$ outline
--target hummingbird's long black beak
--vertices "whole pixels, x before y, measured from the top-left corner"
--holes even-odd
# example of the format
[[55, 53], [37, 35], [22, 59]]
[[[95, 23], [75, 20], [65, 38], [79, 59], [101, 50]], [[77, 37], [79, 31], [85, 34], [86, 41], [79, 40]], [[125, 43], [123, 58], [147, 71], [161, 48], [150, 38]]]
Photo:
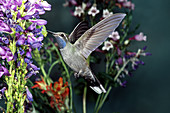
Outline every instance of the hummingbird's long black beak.
[[56, 33], [49, 30], [46, 30], [48, 33], [54, 34]]

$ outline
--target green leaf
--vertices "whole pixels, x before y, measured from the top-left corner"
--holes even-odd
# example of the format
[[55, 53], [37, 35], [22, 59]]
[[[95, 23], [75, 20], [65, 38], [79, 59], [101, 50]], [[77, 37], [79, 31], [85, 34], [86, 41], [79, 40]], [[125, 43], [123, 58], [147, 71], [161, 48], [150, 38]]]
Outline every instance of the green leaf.
[[44, 36], [45, 37], [46, 37], [48, 33], [47, 34], [46, 28], [43, 24], [42, 28], [43, 26], [42, 33]]

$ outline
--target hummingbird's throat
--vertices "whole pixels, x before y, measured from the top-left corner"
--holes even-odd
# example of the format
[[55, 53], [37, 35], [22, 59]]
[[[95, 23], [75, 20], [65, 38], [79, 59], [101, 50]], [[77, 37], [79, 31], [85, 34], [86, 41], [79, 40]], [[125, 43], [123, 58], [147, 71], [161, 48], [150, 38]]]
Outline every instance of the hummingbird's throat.
[[63, 49], [66, 45], [66, 41], [63, 39], [59, 37], [56, 37], [56, 40], [58, 45], [60, 49]]

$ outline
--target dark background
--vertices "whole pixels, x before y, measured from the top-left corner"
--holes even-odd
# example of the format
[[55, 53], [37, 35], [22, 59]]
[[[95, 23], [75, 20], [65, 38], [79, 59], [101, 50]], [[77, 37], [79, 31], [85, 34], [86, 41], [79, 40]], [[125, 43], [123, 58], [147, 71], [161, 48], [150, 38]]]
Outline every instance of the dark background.
[[[148, 51], [154, 55], [147, 57], [143, 58], [146, 64], [145, 66], [141, 66], [133, 75], [135, 76], [128, 78], [128, 83], [126, 88], [113, 88], [112, 92], [110, 93], [110, 97], [108, 101], [104, 105], [100, 112], [101, 113], [113, 113], [113, 111], [123, 113], [170, 113], [170, 90], [169, 85], [170, 81], [170, 76], [169, 72], [170, 68], [170, 51], [169, 47], [170, 39], [170, 27], [169, 29], [170, 23], [170, 0], [132, 0], [135, 4], [135, 9], [133, 13], [133, 25], [139, 24], [141, 25], [138, 32], [142, 31], [146, 34], [148, 39], [146, 43], [135, 43], [133, 48], [142, 47], [146, 45], [148, 46], [147, 52]], [[78, 22], [74, 17], [72, 17], [69, 11], [69, 8], [65, 8], [61, 5], [65, 0], [47, 0], [52, 6], [52, 11], [48, 12], [43, 16], [48, 22], [47, 29], [54, 31], [62, 31], [70, 33]], [[82, 113], [82, 98], [78, 96], [74, 95], [75, 104], [78, 113]], [[87, 112], [92, 113], [94, 105], [90, 102], [88, 102], [87, 107]]]

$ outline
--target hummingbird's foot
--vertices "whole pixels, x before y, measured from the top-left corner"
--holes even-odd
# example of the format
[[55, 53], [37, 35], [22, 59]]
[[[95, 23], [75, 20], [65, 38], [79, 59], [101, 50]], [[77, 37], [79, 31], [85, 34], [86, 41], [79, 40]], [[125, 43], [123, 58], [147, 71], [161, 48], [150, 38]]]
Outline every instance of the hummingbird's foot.
[[78, 73], [75, 72], [74, 75], [75, 78], [78, 78], [79, 77]]
[[82, 72], [84, 71], [80, 70], [78, 73], [74, 73], [75, 78], [78, 78], [83, 75]]

